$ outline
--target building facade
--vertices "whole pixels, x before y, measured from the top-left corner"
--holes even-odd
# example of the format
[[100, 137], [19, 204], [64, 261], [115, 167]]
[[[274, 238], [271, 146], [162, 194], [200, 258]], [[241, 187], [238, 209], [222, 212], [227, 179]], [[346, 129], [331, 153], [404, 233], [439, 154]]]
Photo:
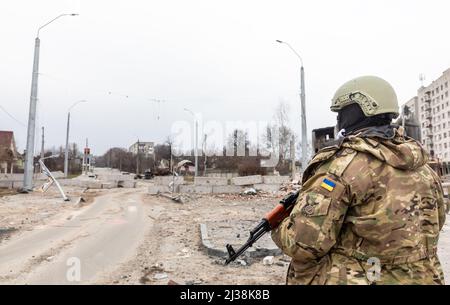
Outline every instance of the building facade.
[[14, 138], [14, 133], [11, 131], [0, 131], [0, 173], [13, 173], [14, 166], [19, 166], [18, 162], [20, 158], [20, 156], [16, 149], [16, 146]]
[[442, 76], [435, 80], [428, 86], [419, 88], [417, 96], [407, 102], [403, 108], [407, 105], [409, 110], [419, 123], [421, 136], [421, 142], [430, 153], [432, 157], [444, 162], [450, 162], [450, 96], [449, 98], [450, 68], [443, 72]]

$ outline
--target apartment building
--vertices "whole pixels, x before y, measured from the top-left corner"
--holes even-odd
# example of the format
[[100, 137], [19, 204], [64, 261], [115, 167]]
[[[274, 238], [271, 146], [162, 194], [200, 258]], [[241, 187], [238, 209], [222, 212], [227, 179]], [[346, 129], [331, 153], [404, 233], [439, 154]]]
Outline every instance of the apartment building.
[[419, 88], [417, 95], [405, 104], [420, 124], [421, 130], [421, 141], [424, 146], [430, 153], [433, 157], [445, 162], [450, 162], [450, 96], [449, 98], [450, 68], [443, 72], [442, 76], [435, 80], [428, 86]]

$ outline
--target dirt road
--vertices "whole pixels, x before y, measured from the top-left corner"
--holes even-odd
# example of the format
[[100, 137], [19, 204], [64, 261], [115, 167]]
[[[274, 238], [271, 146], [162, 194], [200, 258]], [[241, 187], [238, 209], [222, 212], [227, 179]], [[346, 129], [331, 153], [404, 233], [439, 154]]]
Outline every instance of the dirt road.
[[117, 189], [97, 198], [93, 204], [79, 210], [59, 215], [44, 225], [38, 227], [30, 232], [26, 232], [5, 242], [0, 245], [0, 283], [55, 284], [66, 284], [89, 283], [96, 280], [96, 278], [130, 256], [142, 240], [145, 232], [152, 223], [145, 215], [142, 210], [142, 191]]

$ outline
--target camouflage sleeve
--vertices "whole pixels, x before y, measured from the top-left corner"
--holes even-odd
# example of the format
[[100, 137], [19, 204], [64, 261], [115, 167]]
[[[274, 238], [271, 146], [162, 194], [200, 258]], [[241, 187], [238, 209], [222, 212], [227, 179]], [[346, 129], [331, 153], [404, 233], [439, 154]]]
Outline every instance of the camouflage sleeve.
[[272, 238], [279, 248], [287, 255], [301, 262], [306, 262], [317, 259], [327, 254], [328, 252], [335, 243], [338, 236], [349, 204], [347, 187], [336, 178], [321, 172], [312, 177], [306, 182], [295, 206], [290, 216], [281, 223], [278, 228], [272, 231]]
[[439, 228], [439, 231], [441, 231], [445, 223], [446, 218], [446, 214], [448, 211], [448, 207], [447, 205], [449, 204], [448, 199], [446, 199], [445, 200], [443, 190], [439, 180], [438, 194], [437, 198], [438, 208]]
[[433, 178], [434, 182], [435, 189], [437, 201], [438, 215], [439, 227], [439, 231], [441, 231], [445, 223], [446, 218], [446, 214], [448, 211], [448, 203], [449, 205], [448, 199], [444, 198], [444, 193], [443, 188], [440, 177], [437, 174], [431, 167], [428, 167]]

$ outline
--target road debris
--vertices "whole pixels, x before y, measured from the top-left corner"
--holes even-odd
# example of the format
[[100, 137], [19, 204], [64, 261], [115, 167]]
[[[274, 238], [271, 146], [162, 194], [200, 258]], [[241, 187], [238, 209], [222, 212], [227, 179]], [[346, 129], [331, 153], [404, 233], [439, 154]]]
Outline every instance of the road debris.
[[162, 280], [168, 278], [168, 275], [165, 273], [158, 273], [154, 275], [153, 278], [153, 279], [158, 280]]
[[270, 266], [274, 264], [274, 256], [268, 256], [264, 257], [263, 261], [263, 265], [268, 266]]
[[244, 196], [245, 195], [257, 195], [257, 191], [253, 188], [249, 188], [243, 191]]

